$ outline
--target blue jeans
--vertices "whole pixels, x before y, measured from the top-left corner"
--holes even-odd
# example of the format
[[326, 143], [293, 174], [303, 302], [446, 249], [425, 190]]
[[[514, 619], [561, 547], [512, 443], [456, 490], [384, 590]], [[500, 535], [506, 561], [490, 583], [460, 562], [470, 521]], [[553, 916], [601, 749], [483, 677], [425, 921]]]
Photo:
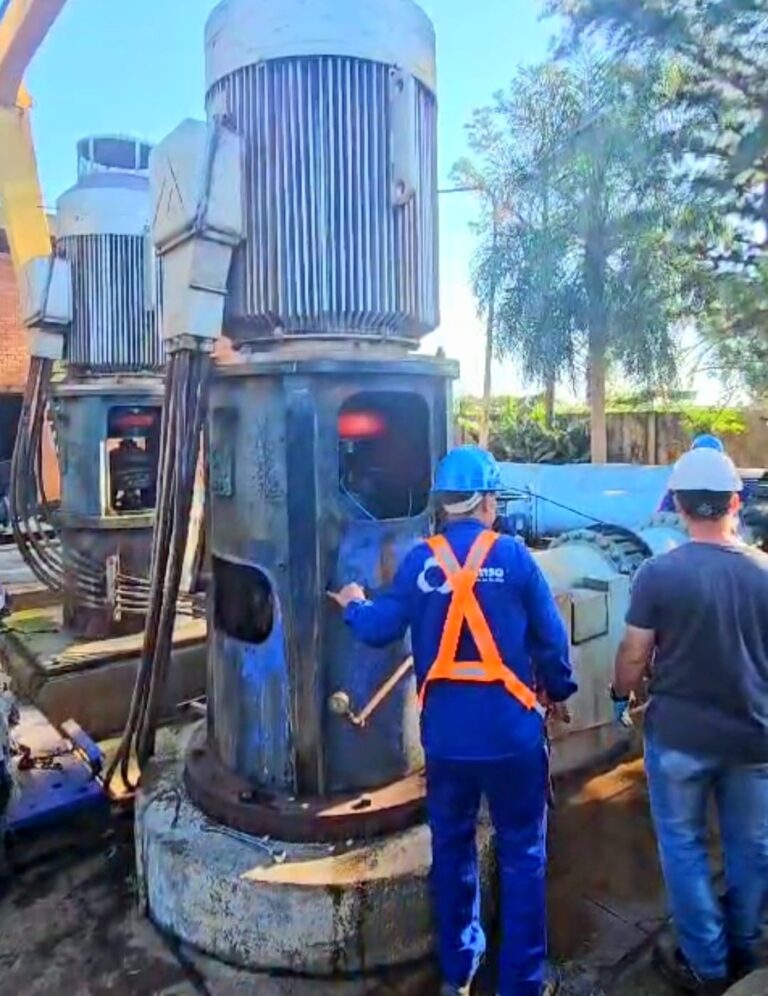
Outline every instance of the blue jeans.
[[[719, 979], [728, 975], [729, 955], [737, 954], [742, 960], [753, 956], [760, 933], [764, 902], [768, 888], [768, 765], [730, 765], [723, 762], [668, 749], [648, 738], [645, 747], [645, 761], [654, 823], [670, 909], [684, 955], [702, 980]], [[727, 892], [724, 904], [719, 901], [714, 887], [707, 846], [708, 806], [711, 799], [715, 802], [721, 835]]]
[[444, 981], [460, 988], [472, 979], [485, 952], [486, 942], [480, 918], [480, 892], [476, 843], [477, 820], [482, 797], [487, 798], [495, 833], [501, 883], [502, 940], [498, 993], [502, 996], [540, 996], [545, 974], [547, 938], [546, 923], [546, 821], [548, 782], [548, 759], [543, 745], [523, 755], [492, 761], [449, 761], [433, 759], [427, 760], [427, 804], [432, 836], [432, 887], [440, 960]]

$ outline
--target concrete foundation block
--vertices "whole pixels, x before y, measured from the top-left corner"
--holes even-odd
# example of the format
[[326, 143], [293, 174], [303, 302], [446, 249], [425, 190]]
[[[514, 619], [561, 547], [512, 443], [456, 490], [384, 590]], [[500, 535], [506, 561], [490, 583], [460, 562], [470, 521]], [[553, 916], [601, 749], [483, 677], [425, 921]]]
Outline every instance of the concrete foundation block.
[[[343, 845], [293, 844], [245, 838], [210, 820], [192, 804], [184, 788], [180, 761], [159, 761], [146, 773], [136, 805], [136, 848], [140, 893], [155, 924], [194, 948], [229, 965], [253, 971], [330, 979], [385, 972], [393, 968], [418, 964], [431, 957], [434, 943], [428, 878], [431, 861], [429, 829], [423, 824], [401, 833], [372, 841], [350, 841]], [[491, 828], [483, 821], [479, 831], [479, 846], [489, 910], [493, 861]], [[361, 987], [350, 989], [350, 994], [377, 991]]]

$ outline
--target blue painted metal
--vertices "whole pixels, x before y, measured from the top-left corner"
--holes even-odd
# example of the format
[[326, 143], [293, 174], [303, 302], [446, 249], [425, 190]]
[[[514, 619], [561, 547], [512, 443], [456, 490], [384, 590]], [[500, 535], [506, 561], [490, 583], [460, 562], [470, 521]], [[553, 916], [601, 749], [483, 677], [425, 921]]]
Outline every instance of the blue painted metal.
[[16, 759], [18, 792], [9, 805], [4, 822], [6, 832], [17, 833], [58, 825], [87, 811], [108, 811], [109, 800], [97, 776], [103, 759], [94, 744], [80, 731], [71, 730], [77, 739], [77, 744], [61, 736], [37, 709], [28, 705], [20, 707], [20, 723], [14, 730], [14, 740], [29, 750], [23, 754], [30, 759], [21, 763]]
[[513, 496], [507, 506], [507, 514], [524, 517], [526, 533], [530, 538], [554, 536], [600, 522], [630, 528], [650, 518], [657, 508], [665, 491], [670, 471], [670, 467], [623, 464], [594, 465], [588, 464], [567, 464], [563, 465], [502, 463], [501, 470], [505, 492]]
[[[367, 785], [367, 772], [373, 768], [379, 770], [382, 781], [393, 781], [407, 773], [404, 763], [407, 745], [405, 738], [404, 717], [407, 709], [414, 706], [413, 681], [403, 680], [380, 706], [365, 733], [338, 715], [329, 715], [325, 725], [325, 750], [332, 760], [330, 789], [364, 789]], [[335, 591], [354, 578], [373, 596], [390, 583], [394, 571], [410, 548], [429, 532], [429, 521], [425, 515], [389, 527], [384, 523], [361, 520], [348, 522], [342, 535], [331, 583]], [[380, 649], [368, 647], [356, 640], [337, 613], [328, 618], [326, 629], [327, 666], [325, 680], [329, 693], [342, 689], [348, 694], [353, 712], [360, 710], [410, 653], [409, 642], [402, 641]]]
[[[648, 520], [656, 513], [666, 492], [671, 468], [667, 466], [650, 466], [631, 464], [594, 465], [590, 464], [528, 464], [502, 463], [501, 470], [504, 488], [502, 511], [514, 521], [516, 530], [530, 539], [556, 536], [594, 524], [609, 524], [631, 529]], [[762, 470], [741, 470], [745, 484], [745, 502], [755, 492], [755, 483], [762, 474]]]
[[[255, 362], [220, 367], [212, 382], [209, 425], [211, 466], [217, 469], [211, 489], [211, 550], [213, 557], [213, 600], [228, 598], [226, 572], [216, 564], [240, 564], [258, 572], [270, 582], [275, 624], [264, 642], [247, 644], [224, 631], [214, 612], [209, 642], [209, 741], [225, 765], [261, 791], [302, 796], [371, 789], [396, 780], [412, 771], [413, 759], [406, 731], [411, 729], [414, 698], [405, 680], [375, 713], [363, 734], [329, 707], [329, 697], [343, 689], [358, 710], [409, 653], [406, 645], [369, 651], [352, 640], [326, 590], [355, 578], [374, 593], [387, 583], [409, 545], [428, 532], [429, 522], [423, 506], [402, 518], [372, 518], [371, 512], [345, 494], [339, 474], [343, 446], [338, 429], [340, 411], [350, 400], [374, 391], [414, 399], [425, 406], [426, 446], [424, 500], [436, 464], [448, 447], [449, 384], [457, 369], [454, 364], [422, 356], [388, 360], [286, 359], [266, 356]], [[406, 459], [397, 475], [411, 471]]]
[[69, 720], [61, 725], [61, 730], [65, 737], [72, 743], [73, 747], [80, 751], [88, 763], [92, 772], [97, 775], [101, 772], [104, 759], [104, 755], [96, 742], [73, 720]]
[[267, 791], [288, 789], [293, 783], [295, 774], [291, 724], [291, 692], [284, 651], [285, 637], [278, 605], [278, 619], [268, 641], [258, 646], [238, 640], [214, 629], [210, 651], [212, 661], [225, 663], [224, 667], [212, 666], [209, 673], [208, 702], [208, 716], [215, 715], [224, 708], [237, 706], [237, 722], [217, 725], [217, 747], [221, 760], [232, 770], [240, 772]]

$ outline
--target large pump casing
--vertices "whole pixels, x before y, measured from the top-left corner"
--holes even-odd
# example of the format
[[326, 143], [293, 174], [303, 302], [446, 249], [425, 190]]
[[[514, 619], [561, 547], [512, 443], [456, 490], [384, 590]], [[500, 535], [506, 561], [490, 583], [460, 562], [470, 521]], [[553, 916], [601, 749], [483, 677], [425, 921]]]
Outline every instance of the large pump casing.
[[[450, 416], [448, 385], [457, 372], [454, 363], [413, 356], [387, 360], [321, 359], [300, 364], [274, 356], [254, 364], [225, 366], [212, 385], [210, 438], [213, 571], [213, 614], [209, 647], [209, 737], [226, 768], [262, 789], [287, 795], [353, 793], [396, 782], [421, 766], [413, 676], [395, 689], [364, 731], [328, 707], [333, 693], [343, 692], [360, 708], [409, 655], [409, 648], [401, 641], [379, 650], [361, 646], [344, 625], [339, 610], [325, 594], [354, 578], [374, 593], [389, 584], [404, 553], [429, 531], [428, 498], [435, 465], [447, 448]], [[376, 412], [388, 426], [382, 436], [366, 441], [339, 438], [339, 417]], [[360, 493], [366, 489], [369, 476], [377, 492]]]
[[294, 336], [388, 339], [416, 342], [439, 322], [437, 267], [437, 113], [435, 91], [435, 42], [431, 22], [411, 0], [225, 0], [211, 13], [206, 32], [208, 115], [226, 114], [245, 142], [245, 192], [246, 242], [235, 255], [227, 312], [227, 332], [234, 342], [273, 343]]

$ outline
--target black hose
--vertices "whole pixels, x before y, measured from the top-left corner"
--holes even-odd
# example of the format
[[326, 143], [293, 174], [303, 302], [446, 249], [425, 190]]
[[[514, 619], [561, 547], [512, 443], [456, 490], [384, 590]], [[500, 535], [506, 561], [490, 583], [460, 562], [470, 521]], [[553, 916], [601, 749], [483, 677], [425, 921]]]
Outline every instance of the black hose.
[[179, 598], [203, 425], [205, 420], [211, 361], [209, 353], [182, 349], [172, 355], [167, 365], [161, 433], [159, 485], [143, 652], [135, 683], [126, 726], [117, 752], [106, 773], [105, 781], [108, 786], [118, 770], [126, 787], [133, 788], [129, 764], [135, 749], [140, 770], [154, 752], [156, 734], [171, 654], [176, 613], [185, 600]]
[[182, 385], [185, 395], [182, 411], [182, 427], [176, 442], [175, 491], [173, 530], [153, 667], [151, 673], [147, 707], [139, 732], [137, 751], [141, 767], [154, 752], [155, 737], [170, 660], [178, 597], [188, 540], [195, 480], [200, 452], [200, 444], [206, 412], [211, 361], [209, 355], [200, 353], [194, 356], [186, 385]]
[[52, 367], [51, 361], [35, 357], [31, 359], [12, 460], [9, 499], [11, 522], [14, 539], [25, 563], [39, 580], [52, 590], [61, 591], [63, 584], [61, 565], [51, 553], [45, 540], [46, 524], [41, 525], [37, 520], [36, 468], [38, 464], [35, 445], [47, 403]]

